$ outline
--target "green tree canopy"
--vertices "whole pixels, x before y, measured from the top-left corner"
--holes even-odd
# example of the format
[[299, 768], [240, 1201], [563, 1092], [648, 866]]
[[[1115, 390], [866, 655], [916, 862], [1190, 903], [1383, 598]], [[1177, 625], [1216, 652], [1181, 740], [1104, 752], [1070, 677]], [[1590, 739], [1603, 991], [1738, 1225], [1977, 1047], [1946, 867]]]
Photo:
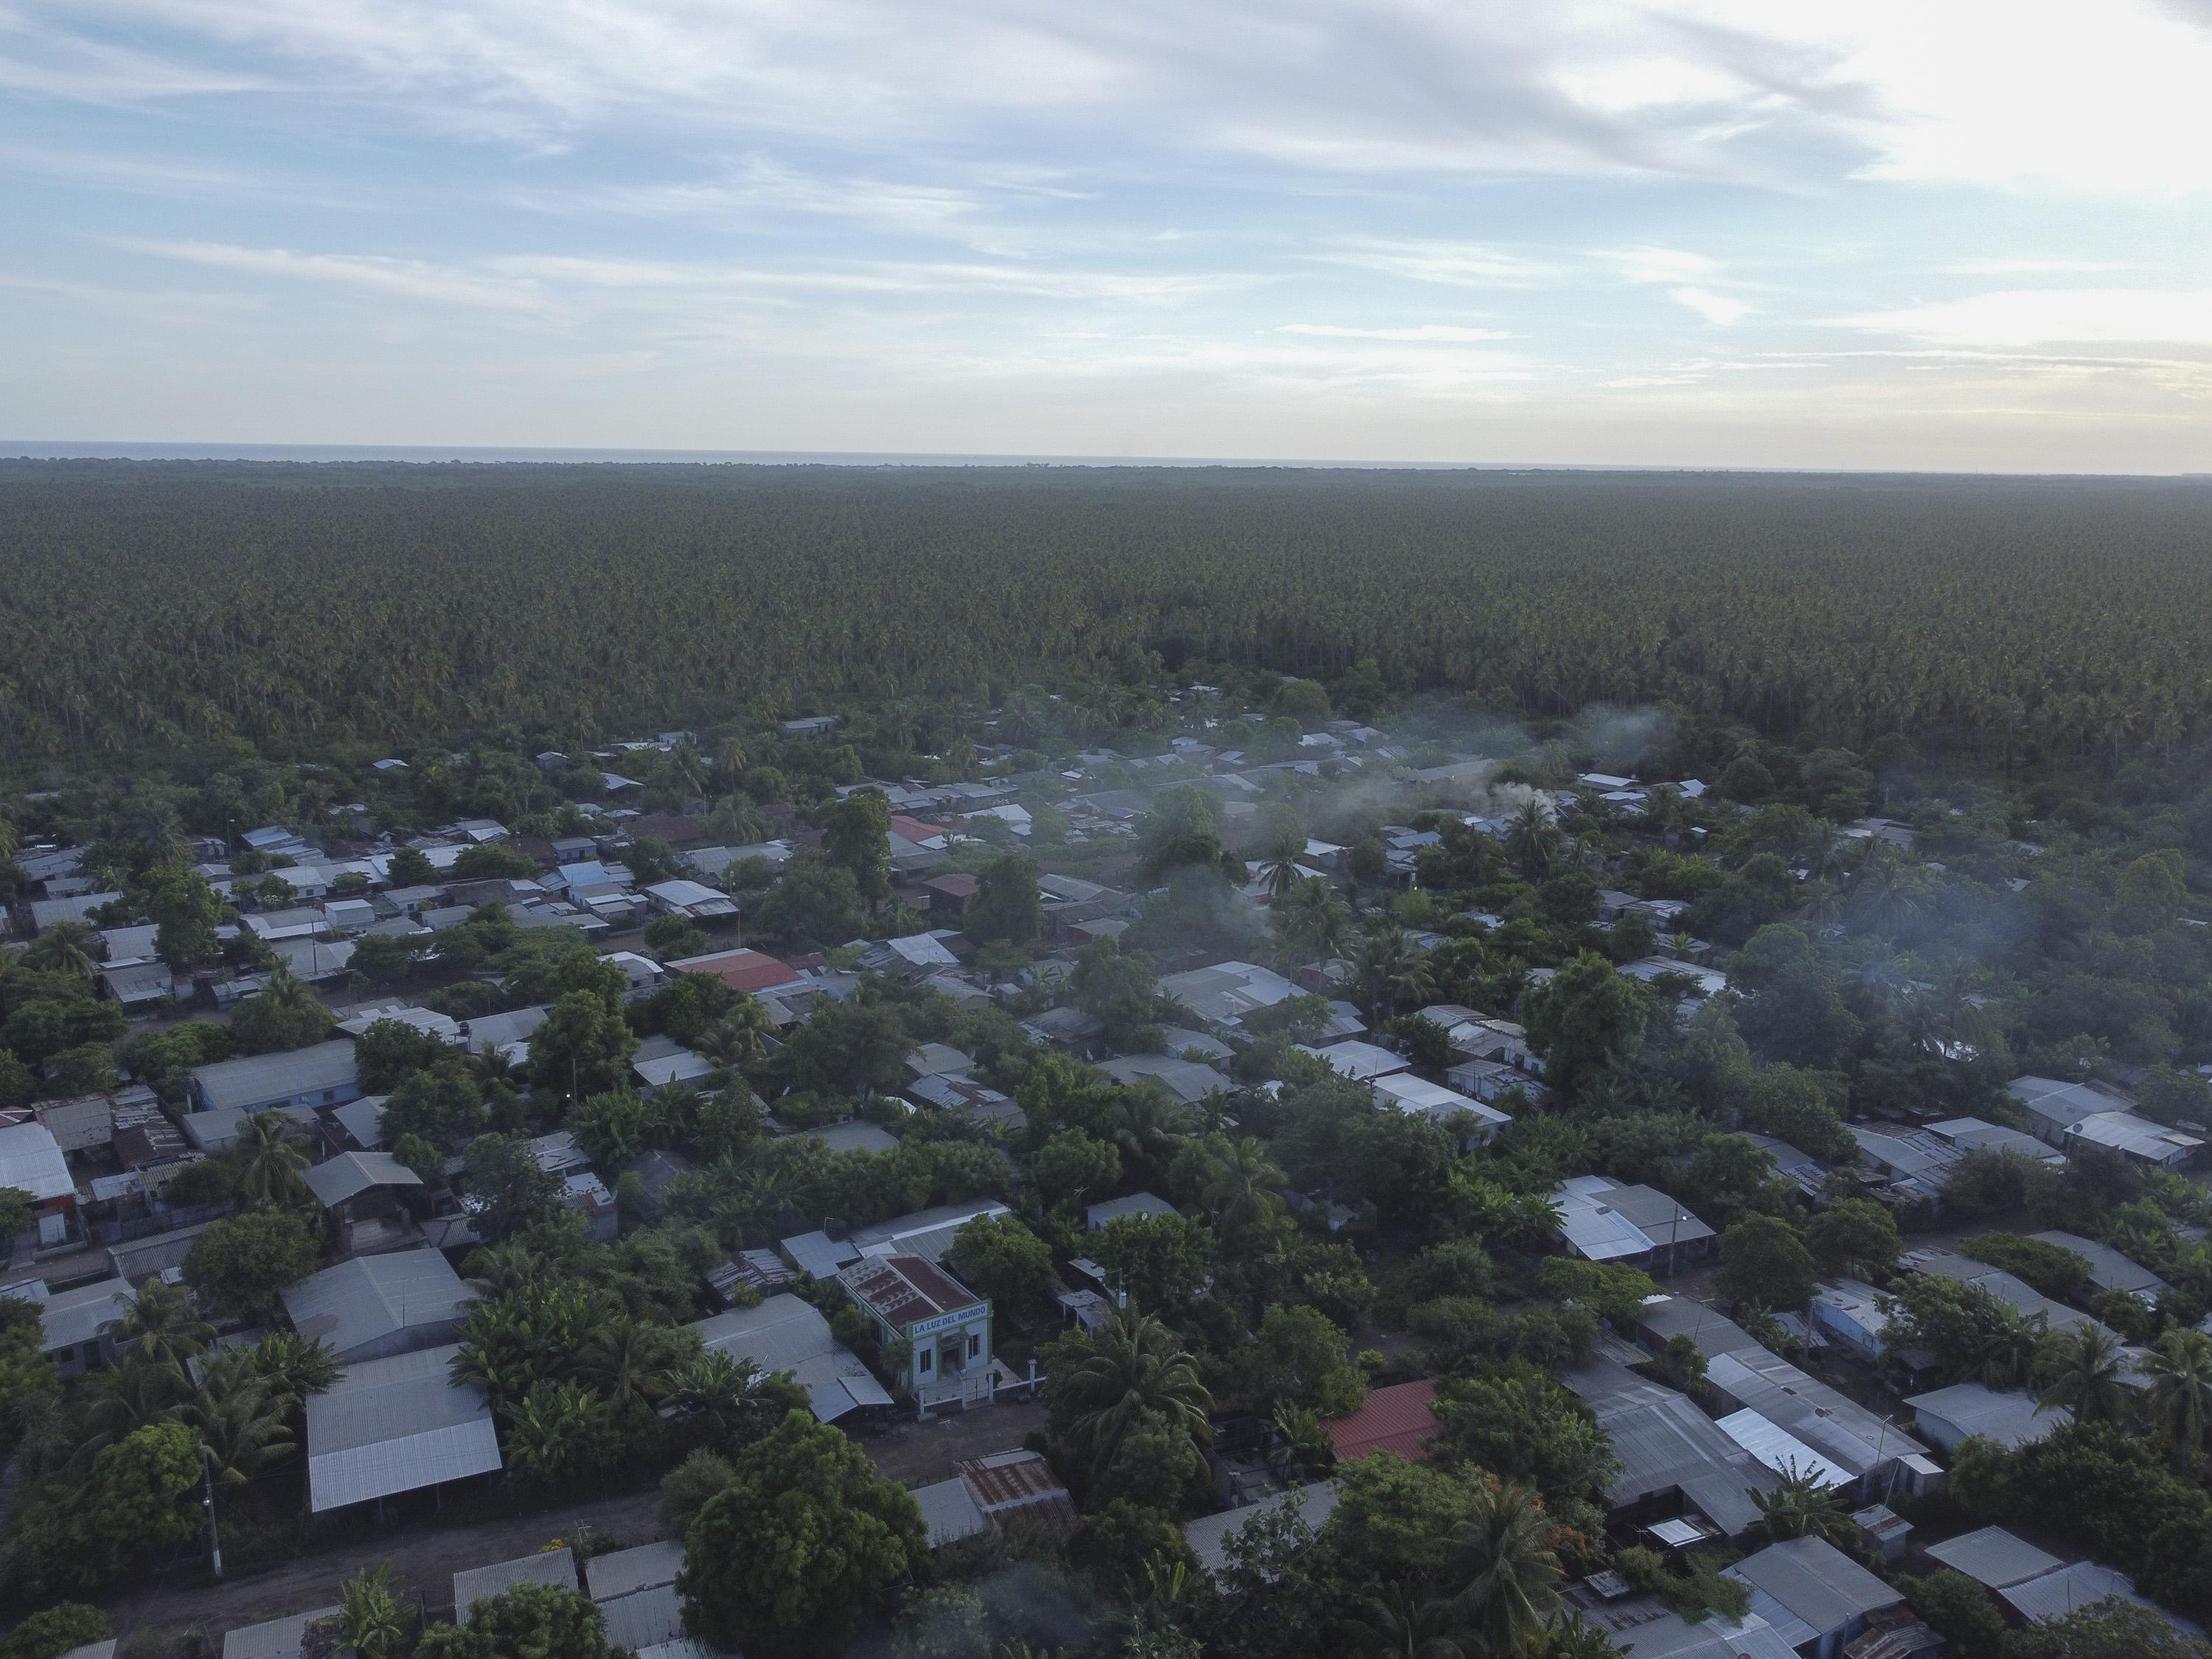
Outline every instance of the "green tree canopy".
[[793, 1411], [772, 1433], [731, 1458], [731, 1483], [701, 1507], [685, 1534], [685, 1565], [678, 1581], [690, 1629], [708, 1642], [766, 1659], [805, 1659], [839, 1650], [858, 1617], [875, 1607], [924, 1559], [927, 1539], [920, 1510], [903, 1486], [878, 1477], [866, 1455], [837, 1429]]

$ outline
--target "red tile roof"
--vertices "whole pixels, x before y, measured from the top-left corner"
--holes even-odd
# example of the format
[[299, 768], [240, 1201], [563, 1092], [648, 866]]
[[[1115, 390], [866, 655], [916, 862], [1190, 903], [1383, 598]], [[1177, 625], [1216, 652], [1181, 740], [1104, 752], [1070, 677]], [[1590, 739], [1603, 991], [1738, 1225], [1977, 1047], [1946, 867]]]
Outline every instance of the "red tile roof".
[[799, 972], [781, 961], [757, 951], [742, 948], [674, 963], [679, 971], [708, 974], [735, 990], [750, 993], [794, 982], [800, 977]]
[[1387, 1453], [1413, 1460], [1424, 1456], [1427, 1442], [1437, 1433], [1438, 1425], [1432, 1405], [1437, 1390], [1434, 1381], [1421, 1380], [1370, 1391], [1359, 1410], [1328, 1425], [1337, 1459], [1346, 1461], [1376, 1453]]

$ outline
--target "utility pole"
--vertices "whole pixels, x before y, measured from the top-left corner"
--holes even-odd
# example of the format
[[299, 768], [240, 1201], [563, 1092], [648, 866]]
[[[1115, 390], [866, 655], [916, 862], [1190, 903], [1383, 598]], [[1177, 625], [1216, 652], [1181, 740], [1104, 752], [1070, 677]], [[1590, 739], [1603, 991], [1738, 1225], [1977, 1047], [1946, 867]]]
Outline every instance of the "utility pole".
[[212, 1577], [220, 1582], [223, 1575], [219, 1530], [216, 1522], [214, 1501], [213, 1454], [204, 1442], [199, 1448], [203, 1463], [204, 1485], [204, 1504], [207, 1513], [210, 1546]]

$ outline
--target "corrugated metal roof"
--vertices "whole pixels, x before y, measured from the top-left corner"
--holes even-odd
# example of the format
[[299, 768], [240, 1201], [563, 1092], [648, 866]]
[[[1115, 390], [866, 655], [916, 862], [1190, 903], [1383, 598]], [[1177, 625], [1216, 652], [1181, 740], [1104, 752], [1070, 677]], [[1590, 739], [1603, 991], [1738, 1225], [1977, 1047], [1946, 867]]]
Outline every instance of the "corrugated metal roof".
[[[1824, 1540], [1808, 1536], [1769, 1546], [1725, 1570], [1725, 1574], [1753, 1590], [1753, 1608], [1796, 1647], [1810, 1638], [1826, 1635], [1878, 1608], [1898, 1605], [1902, 1595]], [[1785, 1609], [1781, 1619], [1759, 1604], [1761, 1593]], [[1793, 1620], [1807, 1627], [1808, 1636], [1794, 1636], [1789, 1621]]]
[[705, 1347], [749, 1358], [769, 1372], [788, 1371], [808, 1395], [811, 1407], [820, 1421], [830, 1422], [859, 1406], [889, 1406], [891, 1397], [851, 1350], [836, 1342], [823, 1316], [799, 1297], [787, 1293], [769, 1297], [756, 1307], [718, 1315], [694, 1324]]
[[923, 1515], [930, 1547], [935, 1548], [986, 1530], [989, 1523], [966, 1483], [957, 1477], [914, 1490], [912, 1494]]
[[590, 1558], [583, 1565], [587, 1590], [594, 1600], [605, 1601], [647, 1589], [673, 1583], [684, 1565], [684, 1547], [683, 1540], [672, 1538]]
[[526, 1583], [574, 1590], [577, 1587], [576, 1565], [570, 1547], [565, 1546], [521, 1558], [459, 1571], [453, 1576], [456, 1619], [465, 1623], [477, 1603]]
[[917, 1322], [981, 1307], [982, 1300], [927, 1261], [917, 1256], [900, 1255], [866, 1258], [845, 1270], [841, 1277], [849, 1294], [893, 1328], [903, 1331]]
[[1316, 1532], [1325, 1522], [1337, 1504], [1338, 1492], [1333, 1482], [1321, 1481], [1267, 1497], [1253, 1504], [1195, 1519], [1184, 1524], [1184, 1540], [1206, 1572], [1217, 1575], [1227, 1564], [1227, 1550], [1231, 1540], [1255, 1519], [1297, 1505], [1300, 1521]]
[[2001, 1588], [2020, 1583], [2061, 1567], [2061, 1560], [2002, 1528], [1992, 1525], [1939, 1543], [1924, 1546], [1927, 1555], [1989, 1588]]
[[613, 1648], [634, 1652], [684, 1638], [684, 1629], [681, 1598], [672, 1583], [645, 1589], [599, 1603], [608, 1642]]
[[1569, 1247], [1589, 1261], [1603, 1261], [1646, 1255], [1654, 1248], [1653, 1241], [1603, 1197], [1588, 1191], [1576, 1190], [1574, 1182], [1563, 1186], [1556, 1195], [1562, 1218], [1562, 1232]]
[[1708, 1362], [1706, 1382], [1741, 1406], [1747, 1407], [1855, 1476], [1872, 1472], [1893, 1460], [1929, 1449], [1906, 1433], [1766, 1349], [1754, 1345], [1735, 1352], [1715, 1355]]
[[428, 1249], [412, 1249], [345, 1261], [309, 1276], [281, 1292], [285, 1310], [301, 1336], [325, 1340], [341, 1358], [367, 1344], [409, 1328], [450, 1325], [473, 1293], [441, 1253]]
[[1629, 1381], [1592, 1388], [1586, 1366], [1569, 1374], [1567, 1381], [1587, 1402], [1611, 1441], [1621, 1469], [1606, 1492], [1609, 1504], [1620, 1507], [1650, 1496], [1678, 1491], [1722, 1531], [1732, 1537], [1747, 1529], [1760, 1518], [1749, 1492], [1774, 1490], [1779, 1480], [1685, 1396], [1615, 1367]]
[[48, 1295], [40, 1304], [43, 1347], [47, 1353], [76, 1346], [97, 1338], [106, 1325], [124, 1316], [135, 1303], [128, 1283], [119, 1277]]
[[1079, 1520], [1071, 1495], [1042, 1454], [1028, 1450], [1014, 1450], [960, 1462], [957, 1467], [981, 1510], [1000, 1524], [1011, 1515], [1025, 1519], [1049, 1520], [1071, 1529]]
[[2157, 1274], [2109, 1246], [2064, 1231], [2048, 1230], [2030, 1235], [2031, 1238], [2063, 1249], [2081, 1258], [2087, 1265], [2092, 1280], [2100, 1290], [2155, 1295], [2166, 1289], [2166, 1282]]
[[422, 1187], [422, 1178], [391, 1153], [383, 1152], [348, 1152], [310, 1169], [306, 1175], [307, 1184], [325, 1208], [332, 1207], [379, 1187]]
[[1135, 1216], [1162, 1217], [1177, 1215], [1177, 1212], [1173, 1205], [1149, 1192], [1140, 1192], [1087, 1206], [1086, 1212], [1087, 1225], [1093, 1230], [1103, 1228], [1116, 1219]]
[[335, 1091], [349, 1093], [359, 1087], [355, 1044], [342, 1037], [292, 1051], [257, 1055], [211, 1063], [194, 1069], [192, 1074], [205, 1105], [252, 1107], [304, 1094]]
[[2023, 1583], [1997, 1589], [1999, 1598], [2029, 1621], [2057, 1619], [2114, 1595], [2137, 1605], [2154, 1608], [2154, 1605], [2136, 1593], [2131, 1578], [2117, 1570], [2094, 1562], [2083, 1561], [2063, 1566]]
[[11, 1188], [27, 1193], [34, 1203], [44, 1203], [75, 1194], [75, 1183], [68, 1170], [66, 1158], [52, 1132], [42, 1123], [29, 1121], [0, 1127], [0, 1187]]
[[1919, 1414], [1955, 1427], [1961, 1438], [1978, 1434], [2008, 1448], [2039, 1439], [2071, 1421], [2071, 1412], [2062, 1407], [2042, 1411], [2034, 1397], [2022, 1391], [1996, 1391], [1978, 1382], [1965, 1382], [1907, 1398], [1905, 1403]]
[[307, 1626], [337, 1615], [339, 1608], [331, 1607], [232, 1630], [225, 1634], [222, 1659], [297, 1659]]
[[489, 1402], [481, 1389], [452, 1383], [447, 1371], [458, 1344], [351, 1365], [331, 1390], [307, 1401], [306, 1410], [311, 1509], [315, 1514], [373, 1498], [499, 1469], [502, 1463]]
[[860, 1259], [859, 1249], [848, 1241], [831, 1240], [825, 1232], [817, 1230], [781, 1240], [781, 1247], [807, 1279], [834, 1279], [846, 1265]]
[[1716, 1426], [1765, 1466], [1786, 1478], [1810, 1476], [1822, 1487], [1846, 1485], [1855, 1477], [1852, 1472], [1835, 1464], [1751, 1409], [1745, 1408], [1717, 1419]]

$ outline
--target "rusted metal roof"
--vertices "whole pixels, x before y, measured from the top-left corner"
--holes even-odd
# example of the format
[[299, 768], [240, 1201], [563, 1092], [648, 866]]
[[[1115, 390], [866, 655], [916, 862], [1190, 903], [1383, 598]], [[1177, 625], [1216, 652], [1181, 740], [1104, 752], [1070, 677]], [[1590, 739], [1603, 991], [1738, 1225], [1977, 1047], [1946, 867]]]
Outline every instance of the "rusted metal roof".
[[918, 1255], [898, 1255], [866, 1258], [846, 1269], [842, 1276], [852, 1294], [892, 1328], [903, 1331], [918, 1322], [978, 1306], [981, 1300], [927, 1260]]

